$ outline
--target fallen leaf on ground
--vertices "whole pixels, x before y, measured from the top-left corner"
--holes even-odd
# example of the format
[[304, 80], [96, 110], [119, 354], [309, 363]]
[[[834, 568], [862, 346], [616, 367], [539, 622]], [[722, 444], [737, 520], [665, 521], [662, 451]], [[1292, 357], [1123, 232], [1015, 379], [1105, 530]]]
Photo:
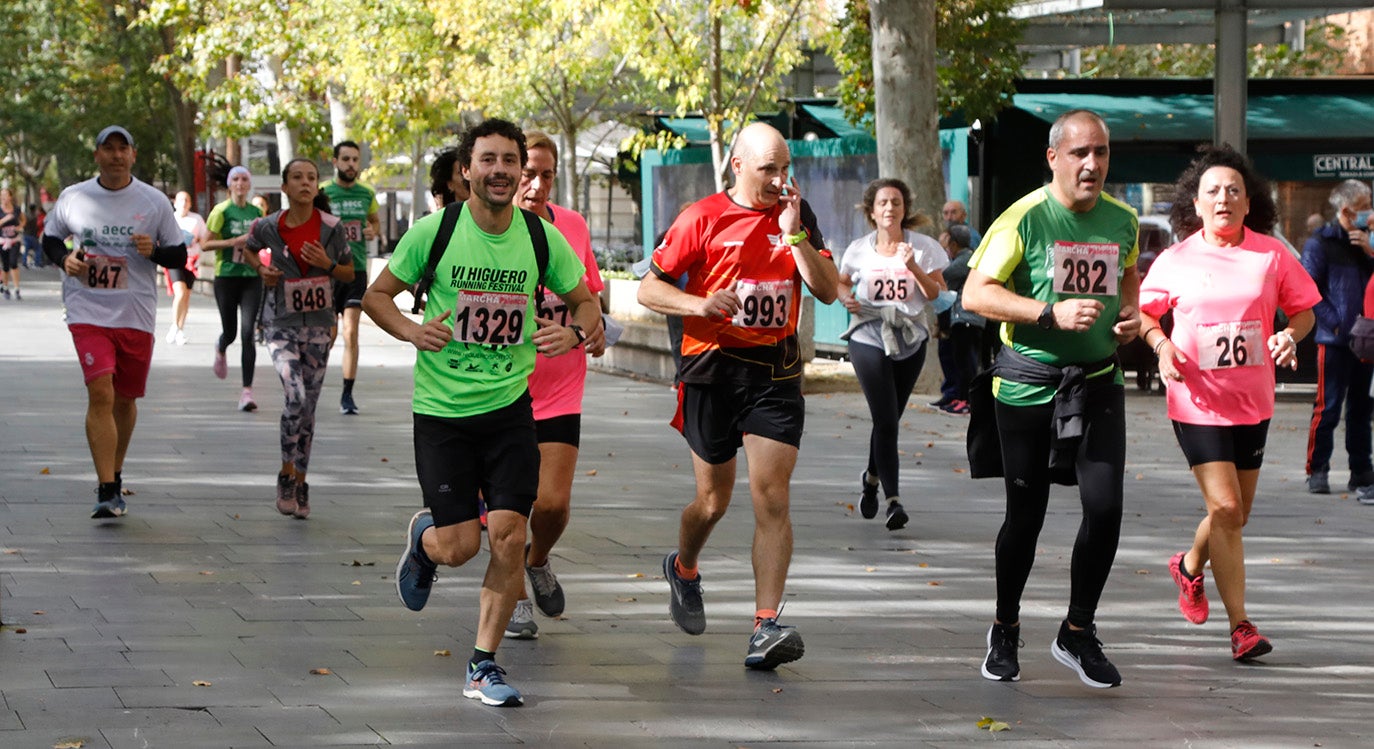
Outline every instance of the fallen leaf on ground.
[[776, 688], [775, 688], [771, 691], [775, 694], [779, 694], [784, 690], [780, 687]]
[[192, 685], [196, 687], [208, 687], [212, 685], [212, 682], [208, 681], [200, 680], [192, 681]]
[[207, 576], [214, 575], [217, 573], [215, 571], [205, 570], [199, 572], [198, 574]]
[[634, 602], [637, 600], [635, 597], [616, 597], [615, 601], [625, 603]]
[[389, 458], [384, 457], [380, 459], [380, 462], [386, 463], [389, 462]]
[[855, 508], [855, 507], [852, 503], [848, 503], [844, 505], [848, 511], [853, 512]]
[[598, 472], [597, 469], [591, 469], [586, 472], [585, 475], [590, 476], [596, 476]]
[[15, 627], [13, 631], [18, 634], [23, 634], [27, 633], [27, 629], [23, 627]]
[[926, 568], [929, 566], [928, 563], [922, 562], [917, 565], [920, 568]]
[[927, 448], [931, 448], [935, 445], [934, 444], [933, 442], [929, 442], [925, 444]]
[[85, 746], [86, 740], [84, 739], [73, 739], [69, 740], [63, 740], [53, 745], [53, 749], [81, 749]]
[[440, 657], [451, 657], [451, 650], [447, 649], [443, 649], [434, 651], [434, 655]]
[[329, 675], [333, 672], [328, 668], [317, 668], [309, 670], [310, 675]]
[[628, 578], [643, 578], [645, 574], [641, 573], [634, 573], [626, 576]]
[[31, 613], [36, 616], [41, 616], [46, 614], [46, 611], [42, 610], [36, 610]]
[[967, 469], [959, 467], [955, 467], [951, 470], [956, 473], [962, 474], [967, 472]]
[[929, 581], [928, 584], [930, 586], [939, 586], [943, 584], [939, 581]]
[[1010, 730], [1010, 726], [1006, 723], [986, 716], [983, 716], [976, 724], [978, 728], [985, 729], [991, 732], [996, 732]]
[[1135, 476], [1135, 480], [1139, 481], [1144, 479], [1144, 474], [1142, 473], [1137, 473]]
[[50, 475], [50, 469], [46, 467], [45, 467], [40, 470], [40, 474], [43, 475]]
[[360, 586], [361, 584], [360, 580], [355, 580], [351, 582], [351, 585], [356, 586]]
[[1140, 575], [1149, 575], [1152, 573], [1147, 569], [1138, 569], [1135, 574]]
[[879, 569], [875, 566], [866, 566], [865, 569], [866, 572], [874, 572], [878, 570]]

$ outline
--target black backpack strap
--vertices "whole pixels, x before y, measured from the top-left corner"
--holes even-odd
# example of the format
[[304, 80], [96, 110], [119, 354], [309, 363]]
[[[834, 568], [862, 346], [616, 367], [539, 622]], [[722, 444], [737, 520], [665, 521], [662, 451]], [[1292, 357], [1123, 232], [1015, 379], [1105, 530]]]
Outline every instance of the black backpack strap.
[[450, 240], [463, 209], [463, 202], [459, 201], [445, 206], [440, 224], [430, 249], [426, 269], [412, 291], [414, 302], [412, 309], [412, 314], [420, 314], [423, 310], [427, 294], [435, 279], [436, 268]]
[[542, 219], [535, 214], [522, 208], [521, 212], [525, 220], [534, 250], [538, 272], [538, 281], [536, 293], [536, 309], [542, 308], [544, 301], [544, 281], [549, 262], [550, 251], [546, 232]]

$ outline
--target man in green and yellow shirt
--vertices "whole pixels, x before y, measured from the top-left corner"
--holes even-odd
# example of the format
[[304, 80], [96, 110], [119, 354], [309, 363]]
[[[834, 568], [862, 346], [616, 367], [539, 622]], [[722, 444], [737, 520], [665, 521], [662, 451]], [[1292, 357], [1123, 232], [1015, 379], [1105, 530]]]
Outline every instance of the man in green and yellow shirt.
[[1006, 492], [1006, 515], [996, 543], [997, 603], [981, 675], [999, 681], [1018, 681], [1019, 610], [1048, 503], [1050, 481], [1079, 484], [1083, 518], [1071, 559], [1071, 592], [1067, 616], [1050, 648], [1053, 656], [1091, 687], [1119, 686], [1121, 677], [1096, 638], [1094, 615], [1117, 549], [1122, 511], [1125, 434], [1123, 375], [1115, 358], [1116, 347], [1137, 336], [1139, 276], [1136, 268], [1138, 221], [1135, 210], [1102, 192], [1109, 164], [1109, 130], [1100, 116], [1085, 109], [1063, 113], [1051, 127], [1046, 154], [1052, 181], [1017, 201], [992, 224], [973, 258], [964, 291], [964, 308], [999, 322], [1003, 349], [993, 367], [993, 398], [970, 397], [975, 406], [969, 444], [980, 434], [979, 416], [986, 417], [989, 402], [994, 415]]
[[335, 169], [335, 178], [320, 185], [320, 189], [329, 199], [332, 213], [342, 219], [345, 235], [352, 253], [355, 271], [354, 281], [335, 294], [336, 312], [342, 316], [341, 332], [344, 340], [343, 381], [340, 409], [342, 414], [356, 414], [358, 410], [352, 395], [359, 360], [358, 327], [361, 315], [361, 301], [368, 284], [367, 271], [367, 243], [375, 239], [380, 233], [379, 205], [373, 188], [356, 180], [360, 172], [361, 150], [356, 141], [344, 140], [334, 146], [332, 163]]

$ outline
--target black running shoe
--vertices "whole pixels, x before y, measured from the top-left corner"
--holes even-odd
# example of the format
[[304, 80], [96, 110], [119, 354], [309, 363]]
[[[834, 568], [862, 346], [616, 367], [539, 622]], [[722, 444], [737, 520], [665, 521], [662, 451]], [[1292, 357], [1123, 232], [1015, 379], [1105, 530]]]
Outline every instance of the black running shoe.
[[984, 678], [996, 681], [1019, 681], [1019, 671], [1018, 650], [1021, 644], [1019, 636], [1019, 625], [994, 624], [990, 628], [987, 635], [988, 651], [981, 668], [981, 673]]
[[1057, 661], [1075, 671], [1083, 683], [1093, 688], [1107, 688], [1119, 686], [1122, 680], [1117, 669], [1103, 654], [1101, 641], [1097, 639], [1095, 624], [1083, 630], [1071, 630], [1066, 619], [1062, 624], [1058, 635], [1051, 645], [1051, 652]]
[[674, 550], [665, 557], [663, 565], [665, 578], [670, 586], [670, 614], [675, 624], [687, 634], [700, 635], [705, 631], [706, 625], [700, 575], [694, 580], [686, 580], [677, 574], [675, 568], [678, 552]]
[[905, 527], [909, 520], [908, 516], [900, 502], [890, 502], [886, 514], [886, 526], [888, 530], [893, 531], [898, 530]]
[[875, 483], [868, 483], [869, 474], [866, 470], [861, 473], [861, 490], [860, 511], [863, 518], [870, 519], [875, 518], [878, 510], [878, 494], [879, 484]]

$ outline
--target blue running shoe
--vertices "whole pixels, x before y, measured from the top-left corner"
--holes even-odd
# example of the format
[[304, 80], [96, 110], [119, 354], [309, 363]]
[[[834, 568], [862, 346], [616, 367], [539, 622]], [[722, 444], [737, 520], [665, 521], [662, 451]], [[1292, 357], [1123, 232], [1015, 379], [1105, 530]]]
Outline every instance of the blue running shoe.
[[779, 625], [775, 619], [770, 618], [763, 620], [757, 625], [751, 638], [745, 661], [746, 667], [757, 670], [771, 670], [782, 664], [798, 660], [804, 655], [804, 644], [798, 632], [793, 627]]
[[664, 575], [670, 586], [670, 614], [675, 624], [687, 634], [700, 635], [705, 631], [706, 625], [700, 575], [694, 580], [686, 580], [677, 574], [675, 568], [678, 552], [674, 551], [666, 556], [663, 563]]
[[412, 611], [421, 611], [426, 604], [431, 591], [433, 582], [437, 579], [437, 566], [424, 555], [421, 539], [424, 530], [435, 525], [430, 511], [426, 509], [418, 512], [411, 519], [407, 533], [407, 546], [397, 565], [396, 576], [396, 584], [399, 597], [405, 606]]
[[112, 482], [108, 484], [101, 484], [96, 490], [98, 499], [91, 516], [92, 519], [102, 519], [117, 518], [123, 516], [127, 510], [127, 506], [118, 487], [118, 483]]
[[519, 692], [505, 682], [505, 671], [492, 660], [485, 660], [475, 665], [469, 664], [467, 672], [467, 680], [463, 693], [465, 697], [481, 700], [485, 705], [503, 707], [519, 706], [523, 704], [523, 699]]

